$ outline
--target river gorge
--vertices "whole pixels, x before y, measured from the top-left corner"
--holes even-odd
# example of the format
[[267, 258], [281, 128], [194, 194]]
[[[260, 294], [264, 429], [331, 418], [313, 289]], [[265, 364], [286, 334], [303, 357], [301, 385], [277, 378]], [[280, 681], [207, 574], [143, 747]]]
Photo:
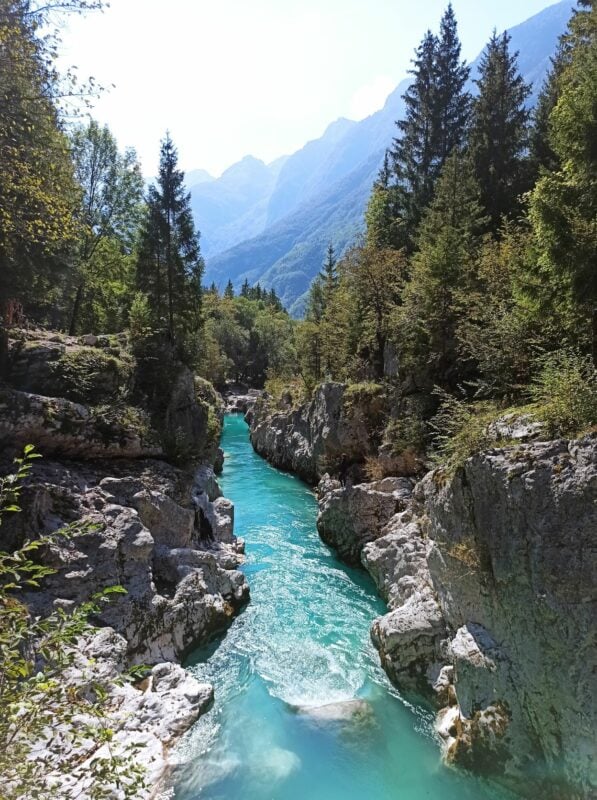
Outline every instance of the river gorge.
[[222, 444], [227, 458], [220, 483], [225, 494], [235, 503], [235, 532], [246, 541], [246, 562], [243, 569], [251, 587], [251, 601], [223, 638], [192, 653], [186, 666], [198, 680], [214, 684], [215, 700], [212, 710], [200, 718], [179, 747], [175, 800], [266, 800], [321, 800], [374, 798], [378, 800], [493, 800], [510, 796], [479, 779], [442, 766], [432, 730], [433, 715], [400, 696], [387, 679], [368, 635], [372, 620], [387, 610], [366, 572], [346, 566], [320, 541], [315, 524], [317, 505], [311, 489], [294, 476], [276, 470], [253, 451], [242, 415], [226, 416]]

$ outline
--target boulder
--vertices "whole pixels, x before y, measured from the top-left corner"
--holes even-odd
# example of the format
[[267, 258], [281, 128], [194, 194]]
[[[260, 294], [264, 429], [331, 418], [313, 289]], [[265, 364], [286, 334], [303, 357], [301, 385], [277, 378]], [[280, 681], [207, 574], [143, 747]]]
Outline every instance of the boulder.
[[412, 492], [413, 482], [405, 478], [388, 478], [372, 483], [342, 486], [320, 494], [317, 522], [318, 531], [323, 541], [335, 548], [341, 558], [351, 563], [359, 563], [361, 551], [366, 543], [379, 537], [384, 527], [395, 514], [404, 507]]

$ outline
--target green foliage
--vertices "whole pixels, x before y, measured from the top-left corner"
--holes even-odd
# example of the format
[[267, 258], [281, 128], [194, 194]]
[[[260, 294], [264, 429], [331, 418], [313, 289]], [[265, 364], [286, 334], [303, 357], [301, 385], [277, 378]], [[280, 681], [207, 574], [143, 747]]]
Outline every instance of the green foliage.
[[[433, 197], [434, 185], [448, 157], [455, 147], [461, 146], [470, 106], [470, 96], [464, 89], [470, 70], [460, 59], [461, 46], [458, 38], [456, 19], [450, 3], [441, 20], [439, 38], [428, 30], [416, 52], [412, 72], [414, 79], [403, 97], [406, 105], [406, 118], [397, 122], [401, 136], [395, 139], [390, 153], [393, 177], [392, 194], [380, 199], [391, 202], [394, 217], [400, 220], [400, 225], [393, 224], [393, 233], [376, 234], [375, 239], [413, 250], [413, 236], [425, 210]], [[379, 220], [379, 213], [371, 209], [370, 218]], [[382, 210], [382, 219], [386, 212]]]
[[[66, 800], [74, 800], [79, 792], [74, 787], [78, 781], [85, 781], [89, 797], [93, 800], [111, 796], [111, 792], [120, 790], [123, 797], [134, 798], [146, 784], [142, 770], [134, 763], [138, 747], [133, 741], [123, 749], [110, 749], [114, 733], [108, 723], [109, 687], [97, 682], [91, 684], [87, 675], [77, 683], [72, 670], [77, 661], [77, 642], [92, 631], [87, 619], [115, 594], [124, 592], [119, 586], [109, 587], [69, 613], [57, 609], [44, 618], [34, 618], [19, 598], [21, 591], [39, 588], [42, 579], [54, 571], [37, 560], [43, 550], [67, 539], [85, 534], [91, 528], [83, 523], [74, 523], [52, 534], [26, 542], [14, 552], [0, 551], [0, 702], [3, 712], [0, 716], [0, 777], [3, 800], [16, 800], [23, 797], [50, 800], [59, 794]], [[40, 457], [29, 444], [21, 458], [15, 460], [16, 471], [0, 479], [0, 525], [5, 514], [19, 511], [18, 499], [24, 481], [30, 473], [33, 459]], [[42, 741], [47, 754], [42, 758], [36, 750]]]
[[98, 405], [121, 398], [129, 387], [132, 379], [132, 361], [127, 357], [117, 357], [97, 347], [82, 347], [67, 352], [56, 361], [51, 363], [50, 394], [90, 405]]
[[456, 151], [447, 161], [438, 182], [434, 199], [423, 219], [419, 232], [417, 252], [412, 259], [411, 278], [403, 293], [403, 302], [394, 315], [396, 325], [393, 334], [402, 354], [403, 369], [413, 371], [425, 385], [453, 386], [463, 380], [468, 370], [467, 361], [460, 359], [456, 331], [460, 318], [469, 312], [463, 299], [476, 286], [475, 265], [481, 239], [480, 234], [485, 221], [479, 199], [479, 190], [469, 160]]
[[529, 178], [530, 172], [527, 156], [529, 131], [528, 126], [530, 113], [524, 104], [531, 90], [524, 82], [518, 71], [517, 55], [509, 52], [510, 35], [505, 31], [500, 37], [494, 32], [483, 54], [476, 83], [479, 91], [473, 103], [473, 116], [469, 138], [477, 179], [480, 185], [482, 201], [494, 233], [498, 232], [503, 217], [516, 218], [520, 212], [520, 200], [522, 193], [530, 188]]
[[431, 427], [434, 432], [433, 460], [444, 468], [447, 473], [451, 473], [462, 467], [471, 456], [490, 446], [493, 441], [488, 433], [488, 424], [495, 416], [495, 407], [489, 403], [469, 403], [438, 388], [436, 394], [440, 402], [439, 409], [431, 421]]
[[558, 99], [549, 116], [549, 143], [556, 156], [557, 164], [540, 178], [531, 195], [531, 219], [540, 250], [540, 266], [544, 271], [544, 277], [568, 290], [587, 318], [592, 304], [597, 303], [597, 278], [595, 268], [597, 257], [597, 155], [595, 147], [597, 131], [597, 10], [592, 5], [588, 11], [578, 11], [572, 19], [566, 41], [566, 61], [560, 69], [557, 83]]
[[78, 196], [67, 139], [63, 132], [56, 103], [58, 76], [52, 65], [53, 42], [38, 34], [45, 21], [44, 15], [37, 14], [31, 3], [23, 0], [4, 0], [0, 5], [0, 325], [5, 324], [10, 300], [50, 312], [53, 298], [46, 296], [59, 286], [63, 286], [67, 271], [65, 261], [76, 234], [72, 210]]
[[537, 405], [536, 416], [546, 424], [549, 435], [556, 436], [574, 436], [597, 424], [597, 371], [589, 358], [574, 351], [561, 350], [543, 356], [539, 362], [540, 370], [531, 383], [530, 392], [532, 399]]
[[129, 149], [120, 155], [116, 141], [107, 126], [101, 127], [93, 119], [87, 125], [76, 128], [71, 136], [71, 149], [77, 180], [83, 191], [79, 215], [81, 224], [77, 252], [77, 265], [76, 288], [69, 324], [71, 335], [82, 328], [89, 330], [121, 330], [126, 302], [120, 304], [120, 314], [114, 315], [113, 304], [123, 294], [130, 293], [134, 278], [131, 256], [136, 230], [140, 220], [143, 180], [135, 152]]
[[132, 342], [138, 342], [151, 334], [151, 312], [147, 295], [141, 292], [136, 292], [133, 298], [129, 312], [129, 326]]
[[[280, 310], [278, 297], [256, 288], [245, 287], [239, 296], [232, 297], [212, 292], [206, 293], [204, 300], [204, 325], [203, 348], [198, 372], [217, 386], [223, 386], [227, 380], [247, 382], [253, 386], [262, 386], [267, 376], [271, 374], [289, 375], [296, 366], [296, 353], [294, 343], [294, 325], [285, 310]], [[250, 299], [257, 296], [257, 289], [262, 299]]]
[[202, 279], [204, 264], [199, 247], [199, 235], [195, 230], [190, 204], [190, 195], [186, 191], [183, 172], [178, 169], [178, 153], [168, 133], [161, 144], [159, 174], [156, 185], [150, 187], [147, 198], [147, 206], [138, 248], [137, 273], [137, 288], [146, 295], [152, 314], [153, 328], [167, 332], [169, 339], [177, 345], [179, 355], [189, 366], [195, 366], [199, 361], [202, 299]]

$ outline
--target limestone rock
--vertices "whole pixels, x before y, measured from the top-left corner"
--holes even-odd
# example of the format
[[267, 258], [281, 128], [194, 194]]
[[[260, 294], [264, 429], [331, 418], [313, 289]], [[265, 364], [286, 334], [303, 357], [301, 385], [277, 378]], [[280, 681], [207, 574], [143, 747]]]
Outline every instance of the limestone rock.
[[426, 508], [430, 546], [428, 561], [433, 585], [447, 625], [456, 632], [447, 651], [454, 665], [454, 681], [462, 718], [461, 732], [450, 752], [450, 758], [471, 767], [487, 768], [492, 762], [501, 779], [520, 783], [531, 795], [538, 790], [528, 774], [527, 763], [542, 763], [549, 780], [541, 789], [544, 797], [591, 797], [595, 790], [594, 760], [590, 754], [597, 720], [594, 699], [597, 687], [590, 666], [594, 661], [595, 580], [597, 516], [597, 435], [574, 441], [537, 442], [483, 452], [468, 460], [464, 468], [448, 482], [431, 473], [417, 488]]
[[[160, 663], [155, 666], [139, 687], [121, 679], [126, 665], [126, 641], [109, 628], [104, 628], [82, 645], [80, 657], [70, 671], [70, 680], [79, 687], [99, 681], [109, 690], [105, 722], [113, 731], [109, 754], [105, 746], [98, 750], [92, 739], [87, 738], [73, 744], [61, 738], [59, 730], [35, 756], [44, 758], [47, 765], [45, 787], [57, 797], [67, 794], [88, 800], [92, 758], [108, 756], [115, 758], [127, 755], [127, 747], [134, 746], [134, 762], [145, 769], [146, 789], [139, 788], [134, 796], [142, 800], [154, 796], [154, 791], [166, 774], [169, 766], [169, 750], [175, 743], [209, 707], [213, 698], [213, 688], [208, 684], [201, 684], [176, 663]], [[68, 775], [58, 773], [51, 766], [68, 756], [76, 756], [74, 770]], [[95, 717], [81, 713], [78, 720], [80, 726], [89, 725], [92, 729], [99, 723]], [[120, 797], [115, 785], [111, 796]]]
[[126, 413], [113, 414], [108, 410], [92, 410], [83, 405], [61, 398], [54, 398], [8, 389], [0, 389], [0, 446], [18, 448], [34, 441], [39, 451], [47, 455], [58, 455], [70, 458], [132, 458], [160, 456], [163, 451], [145, 413], [140, 408], [126, 408]]
[[375, 429], [378, 419], [370, 410], [359, 405], [358, 399], [351, 403], [346, 402], [347, 386], [339, 383], [325, 383], [317, 388], [311, 402], [295, 409], [272, 411], [263, 398], [256, 403], [250, 414], [251, 440], [255, 450], [278, 468], [292, 471], [314, 485], [331, 466], [335, 470], [355, 462], [360, 462], [376, 450]]
[[317, 525], [321, 538], [336, 549], [341, 558], [352, 563], [358, 563], [363, 545], [379, 537], [383, 528], [396, 513], [403, 508], [412, 491], [412, 482], [405, 478], [387, 478], [377, 482], [352, 486], [340, 486], [320, 496]]

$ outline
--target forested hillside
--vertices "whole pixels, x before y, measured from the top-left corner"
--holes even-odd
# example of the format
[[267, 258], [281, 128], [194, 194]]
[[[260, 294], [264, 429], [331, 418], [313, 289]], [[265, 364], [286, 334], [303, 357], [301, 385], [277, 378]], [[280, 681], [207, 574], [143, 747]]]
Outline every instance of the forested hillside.
[[[395, 132], [395, 123], [404, 113], [403, 94], [409, 84], [407, 79], [401, 83], [387, 99], [384, 108], [358, 123], [340, 119], [330, 126], [320, 139], [310, 142], [286, 160], [271, 193], [232, 224], [216, 228], [221, 244], [228, 237], [228, 251], [211, 247], [206, 254], [207, 276], [222, 288], [230, 276], [238, 287], [244, 278], [274, 288], [294, 315], [304, 314], [305, 294], [323, 259], [327, 245], [331, 241], [340, 255], [363, 229], [363, 217], [371, 185], [382, 162], [384, 151]], [[573, 6], [569, 0], [563, 0], [508, 31], [512, 37], [511, 50], [519, 52], [519, 70], [531, 88], [526, 104], [534, 105], [550, 63], [558, 38], [564, 31]], [[220, 207], [218, 185], [213, 185], [208, 193], [199, 188], [197, 196], [203, 198], [201, 205], [196, 206], [199, 223], [211, 244], [213, 237], [211, 206]], [[477, 90], [474, 82], [480, 62], [478, 57], [472, 64], [467, 88], [473, 93]]]

